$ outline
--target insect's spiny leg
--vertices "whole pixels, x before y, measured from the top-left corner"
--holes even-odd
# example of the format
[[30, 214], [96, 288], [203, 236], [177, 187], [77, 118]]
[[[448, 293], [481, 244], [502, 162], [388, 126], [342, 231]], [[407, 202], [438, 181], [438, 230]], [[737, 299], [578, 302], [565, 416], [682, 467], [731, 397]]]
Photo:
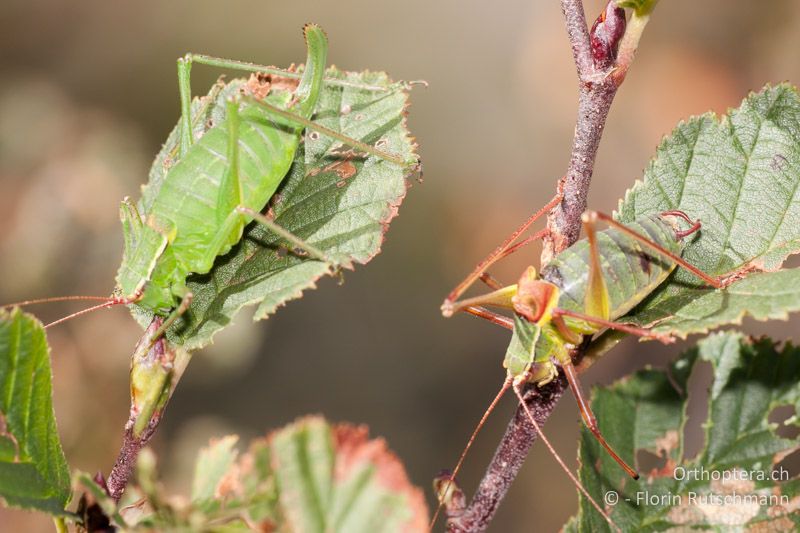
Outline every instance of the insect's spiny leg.
[[243, 206], [239, 206], [235, 209], [238, 213], [249, 216], [295, 246], [304, 250], [312, 257], [326, 263], [334, 270], [338, 268], [338, 263], [332, 259], [324, 252], [295, 235], [290, 232], [262, 214], [252, 209]]
[[179, 157], [182, 158], [187, 153], [193, 142], [192, 134], [191, 113], [191, 87], [190, 76], [192, 63], [191, 58], [178, 58], [177, 65], [180, 98], [181, 116], [180, 121], [181, 127], [179, 149]]
[[638, 473], [631, 467], [614, 451], [601, 434], [595, 417], [590, 407], [583, 394], [577, 374], [571, 360], [567, 359], [561, 363], [561, 364], [579, 408], [583, 420], [585, 424], [597, 440], [606, 450], [609, 454], [634, 480], [639, 479]]
[[[446, 495], [454, 481], [462, 466], [468, 452], [486, 421], [512, 383], [512, 377], [507, 377], [495, 397], [485, 411], [472, 433], [465, 447], [462, 452], [456, 465], [449, 476], [449, 478], [441, 494]], [[429, 532], [433, 528], [444, 503], [444, 499], [440, 499], [440, 501], [429, 525]]]
[[368, 144], [357, 140], [305, 118], [261, 100], [258, 100], [252, 97], [244, 97], [249, 101], [261, 106], [270, 112], [306, 128], [320, 133], [361, 151], [401, 166], [411, 163], [404, 159], [397, 154], [386, 152]]
[[[492, 264], [517, 250], [519, 246], [513, 246], [516, 240], [539, 218], [551, 210], [562, 201], [563, 196], [559, 193], [541, 209], [532, 215], [519, 227], [498, 247], [476, 266], [474, 270], [451, 291], [441, 306], [442, 314], [447, 317], [454, 313], [454, 305], [457, 300]], [[523, 242], [528, 243], [547, 235], [547, 230], [542, 230]]]
[[604, 319], [608, 319], [610, 314], [609, 298], [608, 291], [603, 274], [598, 246], [596, 224], [598, 218], [596, 212], [588, 211], [582, 214], [582, 223], [587, 236], [589, 247], [589, 273], [587, 289], [585, 297], [584, 308], [589, 315], [598, 316]]
[[227, 128], [227, 156], [228, 164], [222, 176], [219, 187], [216, 205], [217, 223], [220, 227], [224, 225], [226, 219], [230, 212], [243, 203], [244, 197], [239, 171], [240, 166], [239, 145], [240, 118], [238, 101], [232, 99], [226, 102]]
[[499, 260], [511, 255], [516, 252], [520, 249], [529, 244], [546, 236], [550, 231], [546, 229], [538, 232], [533, 235], [527, 237], [518, 243], [515, 244], [504, 251], [497, 260]]
[[[299, 79], [302, 75], [301, 73], [280, 69], [274, 66], [261, 65], [249, 62], [228, 59], [211, 56], [203, 54], [194, 54], [190, 53], [185, 55], [183, 59], [187, 61], [214, 67], [257, 73], [271, 74], [288, 78]], [[389, 92], [392, 88], [374, 85], [354, 83], [349, 81], [332, 78], [324, 78], [325, 83], [334, 86], [350, 87], [373, 92]], [[416, 81], [403, 82], [403, 86], [423, 85], [427, 86], [427, 82], [420, 80]]]
[[614, 523], [610, 517], [594, 499], [566, 465], [562, 459], [541, 429], [525, 401], [518, 383], [513, 383], [512, 387], [527, 417], [554, 458], [579, 490], [587, 499], [592, 505], [615, 530], [621, 533], [621, 529]]
[[187, 291], [181, 299], [179, 306], [170, 313], [166, 320], [164, 320], [152, 336], [147, 350], [148, 352], [165, 333], [172, 324], [188, 310], [193, 300], [193, 294], [191, 291]]
[[567, 316], [607, 328], [616, 330], [636, 336], [655, 339], [665, 344], [670, 344], [676, 340], [668, 334], [653, 331], [652, 329], [642, 328], [627, 324], [603, 319], [586, 314], [572, 311], [556, 307], [553, 311], [553, 317], [562, 316]]
[[503, 315], [491, 311], [481, 306], [468, 306], [464, 311], [477, 317], [487, 320], [492, 323], [513, 331], [514, 323], [512, 319]]
[[723, 285], [719, 278], [715, 278], [692, 265], [679, 256], [667, 250], [658, 244], [615, 220], [610, 216], [606, 214], [594, 211], [593, 213], [600, 219], [608, 223], [609, 225], [619, 229], [643, 244], [644, 244], [663, 256], [671, 260], [715, 288], [722, 288]]

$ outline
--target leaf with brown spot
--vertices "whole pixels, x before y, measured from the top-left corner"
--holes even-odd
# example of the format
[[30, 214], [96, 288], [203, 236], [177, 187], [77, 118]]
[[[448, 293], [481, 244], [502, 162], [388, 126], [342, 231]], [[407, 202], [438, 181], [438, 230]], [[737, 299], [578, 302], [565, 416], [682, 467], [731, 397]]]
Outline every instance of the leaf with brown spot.
[[731, 284], [723, 291], [713, 290], [686, 270], [677, 268], [671, 277], [623, 319], [640, 325], [658, 323], [657, 330], [684, 337], [691, 333], [701, 333], [726, 324], [739, 323], [745, 314], [760, 320], [784, 318], [788, 312], [800, 312], [800, 291], [794, 291], [800, 277], [800, 271], [777, 273], [787, 256], [800, 252], [800, 97], [796, 88], [788, 84], [780, 84], [749, 95], [738, 108], [719, 118], [709, 113], [682, 122], [660, 144], [641, 181], [628, 190], [619, 205], [617, 219], [625, 224], [645, 215], [680, 209], [703, 223], [701, 230], [687, 239], [683, 258], [712, 276], [725, 276]]

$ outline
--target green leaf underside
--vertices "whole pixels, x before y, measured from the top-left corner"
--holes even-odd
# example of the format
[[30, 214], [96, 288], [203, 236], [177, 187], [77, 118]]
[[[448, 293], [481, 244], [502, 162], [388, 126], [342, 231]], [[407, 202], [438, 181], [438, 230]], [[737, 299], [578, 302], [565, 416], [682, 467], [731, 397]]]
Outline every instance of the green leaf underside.
[[279, 531], [328, 532], [370, 532], [423, 531], [427, 524], [427, 513], [422, 492], [410, 485], [402, 466], [381, 440], [368, 440], [365, 428], [342, 425], [332, 427], [319, 417], [308, 417], [289, 425], [266, 438], [253, 441], [247, 453], [239, 458], [235, 447], [236, 437], [228, 437], [215, 441], [198, 455], [191, 504], [187, 507], [167, 498], [160, 498], [159, 514], [148, 511], [138, 517], [122, 511], [132, 528], [180, 529], [189, 526], [202, 530], [208, 524], [226, 524], [226, 531], [248, 531], [248, 525]]
[[[373, 156], [365, 156], [322, 134], [306, 132], [291, 169], [269, 206], [276, 223], [324, 252], [346, 268], [367, 262], [378, 253], [385, 233], [406, 193], [406, 178], [416, 167], [415, 146], [405, 125], [406, 92], [395, 85], [382, 73], [346, 73], [330, 68], [325, 75], [329, 78], [345, 79], [352, 83], [386, 87], [386, 92], [325, 85], [313, 121], [401, 157], [408, 163], [401, 166]], [[260, 225], [254, 223], [246, 228], [242, 240], [226, 255], [218, 258], [210, 274], [190, 276], [187, 284], [195, 297], [189, 310], [168, 332], [169, 339], [192, 351], [209, 344], [214, 334], [228, 324], [243, 306], [258, 305], [254, 319], [265, 319], [288, 301], [299, 297], [328, 271], [326, 264], [294, 252], [293, 247]], [[154, 163], [148, 187], [144, 188], [140, 207], [146, 207], [164, 174], [164, 166], [178, 140], [174, 130]], [[209, 106], [196, 100], [192, 111], [206, 117], [222, 117], [225, 98], [239, 82], [230, 82]], [[134, 315], [145, 326], [151, 315], [134, 306]], [[200, 134], [205, 120], [195, 120]]]
[[[787, 312], [800, 310], [800, 293], [792, 289], [800, 272], [776, 272], [787, 256], [800, 251], [800, 99], [794, 86], [782, 84], [748, 96], [739, 107], [720, 119], [709, 113], [683, 122], [660, 144], [641, 181], [628, 190], [618, 209], [617, 218], [625, 224], [647, 214], [679, 209], [703, 223], [700, 233], [688, 238], [683, 258], [713, 276], [741, 273], [745, 278], [730, 285], [721, 295], [681, 267], [623, 320], [641, 324], [659, 323], [657, 330], [684, 336], [739, 321], [745, 313], [759, 319], [784, 318]], [[746, 275], [751, 270], [762, 270], [768, 273]]]
[[[790, 345], [778, 350], [770, 340], [750, 341], [740, 334], [727, 333], [711, 336], [683, 355], [666, 371], [646, 369], [609, 387], [594, 390], [592, 406], [604, 435], [625, 460], [631, 461], [637, 451], [644, 450], [659, 457], [659, 467], [643, 474], [639, 481], [632, 481], [599, 445], [592, 435], [583, 429], [580, 443], [580, 479], [592, 496], [602, 505], [610, 490], [619, 495], [619, 502], [606, 508], [617, 525], [626, 531], [654, 531], [675, 528], [721, 531], [742, 530], [754, 527], [777, 531], [795, 531], [800, 524], [797, 504], [800, 486], [797, 478], [788, 479], [788, 470], [774, 469], [779, 480], [769, 478], [776, 464], [800, 446], [800, 440], [776, 436], [777, 424], [768, 422], [768, 416], [778, 406], [800, 407], [800, 349]], [[687, 418], [687, 384], [693, 365], [698, 358], [713, 364], [714, 380], [710, 391], [708, 416], [705, 422], [705, 445], [696, 458], [684, 457], [683, 433]], [[578, 531], [609, 531], [607, 523], [585, 499], [581, 498], [578, 515], [571, 520], [568, 529]], [[794, 415], [784, 423], [792, 427], [799, 425]]]
[[52, 404], [52, 390], [49, 351], [43, 327], [37, 319], [16, 309], [9, 311], [0, 309], [0, 496], [8, 505], [62, 515], [70, 496], [69, 472], [58, 435]]

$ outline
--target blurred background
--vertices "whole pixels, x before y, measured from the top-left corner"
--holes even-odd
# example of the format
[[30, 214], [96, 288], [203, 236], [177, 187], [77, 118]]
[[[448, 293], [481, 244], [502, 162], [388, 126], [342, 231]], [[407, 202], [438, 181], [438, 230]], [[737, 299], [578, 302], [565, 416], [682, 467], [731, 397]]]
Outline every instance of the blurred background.
[[[110, 293], [123, 246], [117, 204], [126, 195], [136, 196], [152, 159], [179, 116], [175, 59], [188, 51], [285, 66], [306, 56], [300, 30], [306, 21], [320, 22], [330, 37], [329, 60], [341, 68], [386, 70], [396, 79], [426, 79], [431, 87], [413, 89], [409, 122], [424, 162], [424, 184], [414, 183], [379, 255], [369, 266], [347, 274], [343, 287], [329, 280], [264, 323], [253, 323], [245, 313], [192, 361], [153, 442], [166, 482], [185, 494], [193, 455], [211, 437], [234, 432], [250, 439], [306, 413], [321, 413], [332, 420], [369, 424], [373, 435], [385, 437], [432, 502], [430, 481], [440, 468], [452, 467], [471, 430], [501, 384], [508, 332], [463, 315], [446, 321], [439, 314], [440, 301], [452, 286], [529, 214], [550, 199], [569, 158], [577, 98], [576, 77], [558, 1], [507, 1], [291, 2], [183, 0], [124, 3], [101, 1], [3, 0], [0, 15], [0, 303], [45, 296]], [[589, 206], [610, 212], [650, 159], [658, 142], [680, 119], [710, 110], [720, 114], [766, 82], [800, 81], [800, 4], [792, 0], [749, 2], [673, 0], [659, 4], [611, 113], [597, 163]], [[55, 409], [69, 464], [76, 469], [109, 472], [128, 416], [128, 358], [141, 331], [125, 310], [112, 308], [49, 330], [54, 370]], [[576, 509], [575, 489], [542, 447], [537, 444], [493, 523], [493, 531], [557, 530]], [[584, 387], [608, 382], [647, 364], [661, 365], [680, 349], [627, 340], [585, 374]], [[466, 462], [460, 482], [471, 495], [515, 407], [510, 396], [491, 418]], [[579, 417], [573, 400], [566, 396], [545, 429], [563, 455], [574, 464]], [[0, 509], [0, 531], [50, 531], [51, 521], [35, 514]], [[530, 249], [505, 261], [495, 275], [510, 283], [528, 263], [538, 264], [539, 249]], [[766, 325], [744, 322], [746, 331], [786, 338], [798, 321]], [[203, 92], [221, 73], [199, 66], [193, 71], [194, 92]], [[44, 320], [57, 318], [76, 307], [51, 305], [31, 309]], [[690, 425], [696, 434], [704, 414], [701, 402], [694, 401]], [[587, 19], [594, 20], [605, 2], [586, 0]], [[700, 449], [701, 438], [692, 435], [688, 454]], [[703, 391], [708, 375], [695, 378], [695, 389]]]

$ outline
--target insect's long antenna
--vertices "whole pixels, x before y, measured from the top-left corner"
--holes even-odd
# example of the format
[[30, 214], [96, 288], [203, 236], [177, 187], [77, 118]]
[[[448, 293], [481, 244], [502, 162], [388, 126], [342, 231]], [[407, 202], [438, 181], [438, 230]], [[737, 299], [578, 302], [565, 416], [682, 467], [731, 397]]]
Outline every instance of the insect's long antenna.
[[512, 387], [518, 399], [520, 404], [524, 410], [528, 419], [531, 423], [550, 452], [578, 489], [588, 500], [592, 505], [617, 532], [621, 533], [621, 529], [614, 523], [610, 517], [592, 497], [571, 471], [566, 465], [545, 435], [538, 424], [524, 399], [521, 391], [517, 383], [513, 383]]
[[444, 498], [447, 494], [463, 464], [467, 454], [478, 434], [502, 397], [511, 385], [513, 379], [509, 377], [505, 379], [501, 388], [486, 410], [476, 426], [460, 456], [458, 462], [450, 475], [444, 488], [440, 493], [443, 497], [441, 498], [438, 506], [429, 525], [428, 530], [432, 530], [444, 504]]
[[112, 299], [104, 303], [83, 309], [82, 309], [64, 317], [49, 323], [43, 328], [46, 329], [52, 327], [72, 319], [100, 309], [104, 309], [107, 307], [112, 307], [116, 305], [120, 305], [128, 301], [119, 301]]
[[125, 305], [133, 302], [133, 300], [126, 298], [113, 297], [111, 298], [105, 298], [105, 302], [73, 313], [49, 323], [43, 327], [46, 329], [91, 312], [101, 309], [111, 307], [118, 305]]
[[1, 308], [20, 307], [37, 304], [68, 301], [108, 301], [112, 298], [105, 296], [94, 296], [73, 295], [69, 296], [64, 296], [43, 298], [26, 300], [2, 305]]

